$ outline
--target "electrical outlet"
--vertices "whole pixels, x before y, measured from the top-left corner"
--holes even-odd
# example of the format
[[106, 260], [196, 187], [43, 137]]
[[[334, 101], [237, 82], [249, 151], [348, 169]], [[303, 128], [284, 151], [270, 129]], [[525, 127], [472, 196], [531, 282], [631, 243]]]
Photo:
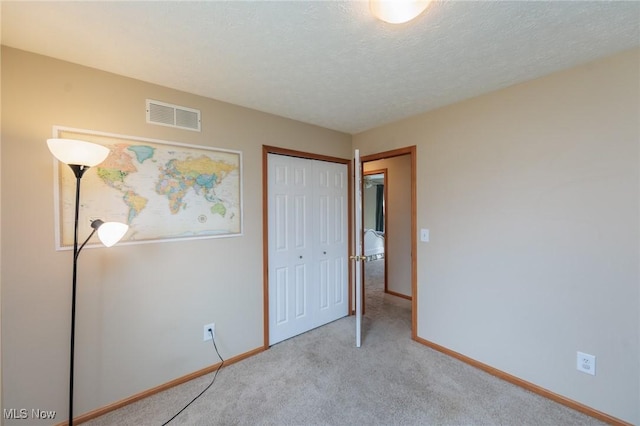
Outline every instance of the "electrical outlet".
[[[211, 323], [203, 326], [203, 341], [207, 341], [212, 340], [212, 335], [214, 339], [215, 337], [215, 323]], [[208, 331], [211, 330], [211, 333]]]
[[596, 370], [596, 356], [584, 353], [577, 351], [577, 370], [595, 376]]

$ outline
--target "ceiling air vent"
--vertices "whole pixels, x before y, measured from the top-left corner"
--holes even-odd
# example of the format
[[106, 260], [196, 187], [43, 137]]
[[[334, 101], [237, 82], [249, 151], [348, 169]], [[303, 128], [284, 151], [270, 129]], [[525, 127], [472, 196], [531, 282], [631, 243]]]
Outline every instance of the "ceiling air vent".
[[154, 100], [146, 99], [146, 117], [147, 123], [155, 124], [189, 130], [200, 131], [201, 118], [201, 114], [200, 110], [170, 104]]

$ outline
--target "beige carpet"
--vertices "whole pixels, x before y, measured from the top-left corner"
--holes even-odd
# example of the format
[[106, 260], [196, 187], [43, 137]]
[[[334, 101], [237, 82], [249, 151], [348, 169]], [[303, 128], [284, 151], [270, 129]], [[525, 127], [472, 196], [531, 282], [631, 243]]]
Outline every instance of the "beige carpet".
[[[179, 425], [601, 425], [596, 420], [503, 381], [415, 342], [410, 339], [411, 303], [407, 300], [384, 294], [379, 274], [383, 259], [367, 264], [367, 309], [363, 324], [363, 347], [354, 348], [354, 317], [347, 317], [278, 344], [267, 351], [223, 369], [218, 376], [214, 385], [197, 401], [170, 424]], [[86, 423], [93, 426], [106, 425], [162, 425], [211, 382], [212, 375], [207, 375]]]

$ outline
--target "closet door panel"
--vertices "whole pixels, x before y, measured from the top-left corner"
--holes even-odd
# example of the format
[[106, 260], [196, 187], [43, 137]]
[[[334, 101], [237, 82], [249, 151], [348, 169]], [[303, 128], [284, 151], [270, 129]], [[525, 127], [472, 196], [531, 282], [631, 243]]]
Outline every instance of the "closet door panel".
[[310, 222], [313, 192], [312, 167], [302, 159], [273, 155], [269, 155], [268, 185], [269, 191], [268, 207], [269, 211], [269, 277], [270, 345], [279, 342], [314, 327], [316, 323], [314, 312], [311, 302], [317, 297], [313, 293], [317, 291], [312, 283], [314, 277], [313, 240]]
[[269, 314], [269, 343], [273, 344], [340, 318], [348, 314], [347, 299], [348, 283], [347, 268], [347, 165], [269, 154], [268, 159]]

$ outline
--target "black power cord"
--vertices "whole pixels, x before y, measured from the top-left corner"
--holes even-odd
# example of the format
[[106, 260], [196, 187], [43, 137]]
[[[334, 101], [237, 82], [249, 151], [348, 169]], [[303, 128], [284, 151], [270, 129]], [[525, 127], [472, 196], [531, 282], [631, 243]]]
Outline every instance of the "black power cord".
[[210, 384], [195, 397], [179, 411], [172, 417], [161, 425], [165, 426], [172, 421], [185, 410], [194, 402], [206, 392], [214, 383], [219, 371], [223, 367], [225, 360], [221, 356], [218, 350], [216, 345], [215, 340], [212, 329], [211, 328], [208, 330], [211, 335], [213, 345], [218, 357], [222, 361], [218, 367], [215, 372], [214, 376]]

